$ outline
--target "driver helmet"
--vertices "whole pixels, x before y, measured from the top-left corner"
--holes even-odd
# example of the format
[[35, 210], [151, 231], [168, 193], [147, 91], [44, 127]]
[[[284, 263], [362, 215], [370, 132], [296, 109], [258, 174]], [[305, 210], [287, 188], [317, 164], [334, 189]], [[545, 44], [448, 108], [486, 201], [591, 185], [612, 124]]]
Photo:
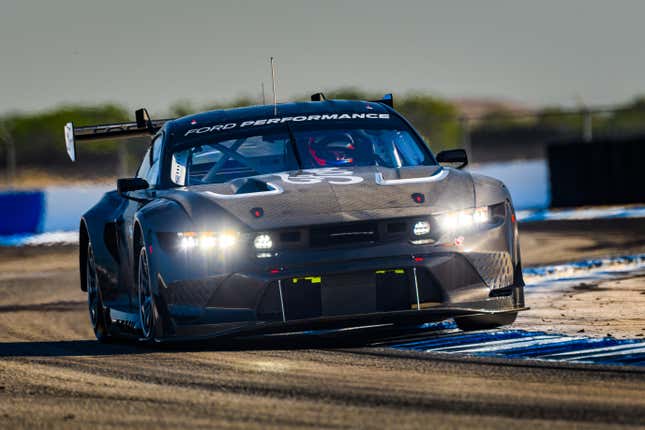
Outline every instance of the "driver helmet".
[[317, 140], [312, 137], [309, 140], [308, 150], [312, 158], [317, 165], [321, 167], [330, 167], [354, 165], [357, 151], [356, 144], [353, 138], [349, 133], [341, 132], [334, 133], [326, 135]]

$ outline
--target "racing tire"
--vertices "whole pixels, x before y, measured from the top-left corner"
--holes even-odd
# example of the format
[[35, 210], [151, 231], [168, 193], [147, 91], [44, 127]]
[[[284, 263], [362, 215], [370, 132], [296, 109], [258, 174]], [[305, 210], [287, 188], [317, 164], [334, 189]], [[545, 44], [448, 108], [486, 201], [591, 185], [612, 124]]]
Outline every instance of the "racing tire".
[[470, 331], [494, 329], [503, 326], [512, 324], [515, 320], [517, 316], [517, 312], [508, 312], [504, 313], [488, 315], [472, 316], [456, 317], [455, 320], [457, 327], [463, 331]]
[[91, 243], [88, 244], [85, 273], [86, 277], [87, 297], [90, 320], [96, 339], [103, 344], [109, 342], [113, 339], [110, 333], [109, 321], [110, 323], [109, 311], [104, 307], [101, 293], [94, 255]]
[[162, 328], [160, 318], [155, 303], [154, 294], [152, 288], [152, 282], [150, 274], [150, 269], [148, 257], [145, 246], [141, 246], [138, 256], [137, 273], [137, 285], [138, 307], [139, 319], [141, 331], [141, 336], [140, 341], [150, 343], [156, 341], [162, 332]]

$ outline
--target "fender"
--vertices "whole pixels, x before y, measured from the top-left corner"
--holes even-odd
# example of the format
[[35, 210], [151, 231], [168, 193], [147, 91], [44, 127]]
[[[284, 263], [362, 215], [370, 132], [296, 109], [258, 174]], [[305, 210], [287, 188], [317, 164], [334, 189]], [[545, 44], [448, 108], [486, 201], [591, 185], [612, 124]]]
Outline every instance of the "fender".
[[123, 200], [115, 190], [104, 194], [100, 201], [86, 212], [81, 218], [79, 229], [80, 243], [79, 257], [81, 278], [81, 290], [86, 292], [85, 275], [85, 262], [88, 242], [92, 243], [99, 280], [99, 284], [103, 294], [108, 297], [118, 284], [119, 266], [119, 257], [115, 224], [118, 212], [123, 204]]
[[132, 225], [139, 225], [142, 231], [144, 243], [148, 244], [154, 241], [152, 235], [156, 232], [169, 232], [192, 231], [195, 227], [189, 216], [177, 202], [167, 199], [162, 198], [151, 202], [138, 210], [135, 214], [135, 223]]
[[475, 198], [475, 207], [476, 207], [488, 204], [500, 203], [508, 200], [512, 205], [512, 201], [510, 193], [504, 183], [497, 179], [483, 175], [471, 173], [474, 188]]

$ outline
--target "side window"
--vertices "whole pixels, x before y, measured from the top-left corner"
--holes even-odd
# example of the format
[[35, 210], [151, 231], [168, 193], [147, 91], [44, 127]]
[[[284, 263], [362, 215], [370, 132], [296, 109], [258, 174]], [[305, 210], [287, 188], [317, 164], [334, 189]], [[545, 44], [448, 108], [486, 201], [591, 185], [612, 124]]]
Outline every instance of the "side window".
[[162, 141], [162, 135], [158, 135], [153, 141], [152, 146], [152, 164], [144, 177], [152, 187], [156, 186], [159, 176], [159, 171], [161, 162], [160, 157], [161, 159]]
[[146, 178], [150, 169], [150, 149], [148, 149], [145, 154], [143, 158], [142, 162], [137, 171], [136, 177], [139, 178]]

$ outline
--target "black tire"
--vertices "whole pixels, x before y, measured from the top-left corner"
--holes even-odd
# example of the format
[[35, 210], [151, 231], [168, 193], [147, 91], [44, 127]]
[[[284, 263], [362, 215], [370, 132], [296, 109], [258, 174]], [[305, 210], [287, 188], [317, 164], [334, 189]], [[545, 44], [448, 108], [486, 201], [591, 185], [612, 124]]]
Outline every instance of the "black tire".
[[144, 342], [152, 342], [158, 339], [162, 334], [162, 330], [159, 315], [155, 303], [150, 274], [150, 270], [147, 252], [145, 246], [141, 246], [138, 256], [137, 273], [137, 290], [138, 300], [139, 318], [141, 330], [141, 336], [140, 340]]
[[86, 273], [86, 282], [89, 314], [91, 323], [95, 336], [99, 342], [106, 343], [112, 340], [110, 333], [109, 320], [109, 311], [104, 307], [96, 267], [93, 251], [91, 243], [88, 244], [85, 275]]
[[464, 331], [485, 330], [497, 328], [501, 326], [509, 325], [513, 323], [517, 316], [517, 312], [508, 312], [499, 314], [474, 316], [456, 317], [455, 321], [459, 329]]

